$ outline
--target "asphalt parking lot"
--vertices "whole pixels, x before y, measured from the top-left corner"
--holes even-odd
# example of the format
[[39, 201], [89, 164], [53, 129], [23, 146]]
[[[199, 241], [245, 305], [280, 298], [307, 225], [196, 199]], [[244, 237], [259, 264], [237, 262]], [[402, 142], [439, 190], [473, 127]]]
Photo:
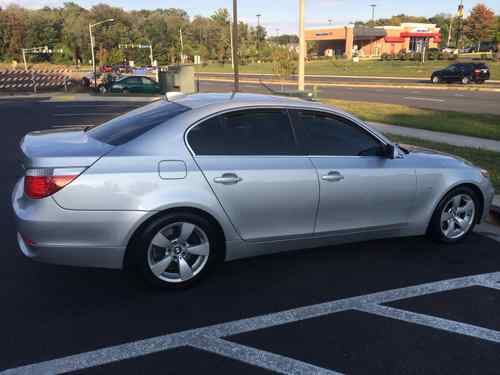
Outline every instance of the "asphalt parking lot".
[[41, 129], [96, 124], [142, 104], [130, 102], [57, 102], [0, 100], [0, 121], [3, 134], [0, 140], [3, 161], [0, 209], [2, 213], [0, 264], [0, 328], [1, 336], [0, 373], [147, 374], [160, 371], [166, 374], [344, 373], [349, 374], [500, 374], [500, 243], [481, 234], [473, 234], [464, 242], [453, 246], [437, 245], [423, 238], [393, 239], [352, 244], [266, 256], [223, 264], [202, 283], [189, 290], [164, 292], [147, 289], [127, 274], [117, 271], [65, 267], [37, 263], [23, 257], [17, 247], [10, 204], [10, 191], [22, 172], [19, 162], [18, 142], [26, 132]]

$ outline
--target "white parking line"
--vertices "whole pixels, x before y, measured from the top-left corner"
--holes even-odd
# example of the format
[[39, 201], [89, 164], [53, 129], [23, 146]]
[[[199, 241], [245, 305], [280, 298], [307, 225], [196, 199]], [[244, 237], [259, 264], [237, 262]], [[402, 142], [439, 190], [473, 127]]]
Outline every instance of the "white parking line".
[[49, 127], [54, 128], [71, 128], [76, 127], [74, 128], [83, 127], [92, 127], [96, 125], [92, 124], [68, 124], [66, 125], [52, 125]]
[[58, 117], [71, 117], [76, 116], [74, 117], [89, 116], [113, 116], [119, 115], [122, 113], [110, 112], [99, 112], [91, 113], [87, 112], [85, 113], [59, 113], [53, 114], [53, 116]]
[[445, 100], [443, 99], [426, 98], [420, 97], [404, 97], [404, 99], [413, 100], [429, 101], [436, 102], [445, 102]]
[[284, 356], [250, 347], [218, 338], [199, 336], [190, 343], [190, 346], [241, 361], [251, 365], [259, 367], [279, 373], [284, 374], [309, 374], [340, 375], [341, 373], [329, 370], [307, 363]]
[[385, 317], [401, 320], [407, 322], [460, 334], [498, 343], [500, 343], [500, 332], [459, 322], [427, 315], [403, 310], [391, 307], [374, 304], [366, 304], [355, 309], [357, 310]]
[[[473, 286], [490, 287], [497, 284], [500, 290], [500, 272], [495, 272], [429, 283], [338, 300], [230, 322], [174, 333], [56, 359], [5, 370], [1, 374], [21, 374], [46, 373], [55, 374], [84, 369], [179, 347], [192, 345], [198, 348], [214, 352], [227, 357], [252, 363], [262, 358], [261, 367], [267, 366], [283, 371], [296, 365], [308, 365], [300, 361], [236, 344], [223, 340], [211, 340], [277, 326], [348, 310], [358, 310], [408, 322], [494, 342], [500, 342], [500, 332], [449, 320], [392, 308], [380, 305], [385, 303]], [[315, 371], [330, 373], [332, 371], [314, 366]]]
[[54, 107], [57, 109], [78, 108], [93, 107], [91, 108], [110, 107], [137, 107], [137, 105], [133, 104], [99, 104], [91, 103], [93, 104], [79, 103], [81, 104], [77, 104], [57, 105]]

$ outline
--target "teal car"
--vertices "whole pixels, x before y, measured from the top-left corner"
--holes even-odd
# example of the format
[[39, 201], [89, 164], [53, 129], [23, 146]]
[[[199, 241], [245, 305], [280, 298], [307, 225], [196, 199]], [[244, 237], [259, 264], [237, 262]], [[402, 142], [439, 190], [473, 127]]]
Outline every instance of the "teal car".
[[155, 94], [160, 93], [160, 87], [158, 83], [154, 80], [148, 77], [144, 76], [128, 76], [115, 81], [111, 86], [110, 91], [114, 93], [121, 93], [125, 94], [134, 93], [151, 94]]

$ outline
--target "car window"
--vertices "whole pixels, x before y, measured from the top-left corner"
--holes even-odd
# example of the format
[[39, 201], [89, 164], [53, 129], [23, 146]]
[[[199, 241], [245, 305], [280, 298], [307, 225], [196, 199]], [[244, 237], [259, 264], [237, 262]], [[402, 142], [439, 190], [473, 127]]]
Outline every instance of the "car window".
[[140, 84], [141, 82], [140, 78], [138, 77], [131, 77], [126, 79], [125, 83], [129, 85], [133, 85]]
[[287, 112], [279, 109], [255, 109], [228, 113], [210, 119], [191, 129], [188, 135], [188, 142], [194, 152], [198, 155], [298, 155], [297, 149]]
[[455, 71], [457, 70], [457, 66], [455, 65], [451, 65], [449, 66], [448, 66], [447, 70], [450, 71], [454, 72]]
[[113, 119], [98, 126], [88, 131], [88, 135], [102, 142], [113, 145], [120, 145], [134, 139], [155, 127], [180, 114], [189, 110], [190, 108], [174, 102], [158, 101]]
[[301, 110], [292, 111], [295, 130], [300, 144], [304, 147], [307, 154], [312, 155], [349, 156], [359, 156], [382, 155], [382, 143], [362, 128], [345, 118], [320, 112]]
[[144, 77], [142, 77], [142, 83], [145, 85], [153, 85], [155, 84], [151, 79]]

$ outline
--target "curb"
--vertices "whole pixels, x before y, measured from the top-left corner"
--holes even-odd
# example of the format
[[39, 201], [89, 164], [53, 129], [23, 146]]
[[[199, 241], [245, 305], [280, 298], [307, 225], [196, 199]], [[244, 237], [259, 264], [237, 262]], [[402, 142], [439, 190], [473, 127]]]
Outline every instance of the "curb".
[[[430, 79], [427, 77], [405, 77], [383, 76], [372, 76], [340, 75], [316, 74], [306, 74], [305, 78], [309, 77], [312, 78], [327, 78], [354, 79], [367, 79], [384, 80], [384, 79], [397, 81], [408, 80], [423, 81], [427, 81]], [[210, 75], [214, 76], [218, 75], [223, 76], [233, 76], [233, 73], [227, 72], [196, 72], [195, 74], [202, 76], [210, 76]], [[256, 76], [277, 77], [274, 73], [239, 73], [240, 76]], [[487, 80], [486, 84], [500, 84], [500, 80]], [[297, 77], [297, 74], [293, 74], [292, 77]]]
[[[313, 86], [320, 87], [341, 87], [372, 88], [415, 89], [428, 90], [451, 91], [461, 91], [484, 92], [500, 92], [500, 88], [483, 88], [475, 87], [471, 88], [463, 87], [449, 87], [445, 86], [443, 87], [416, 85], [393, 85], [371, 84], [343, 83], [333, 83], [321, 82], [307, 83], [306, 81], [306, 86], [313, 87]], [[281, 84], [287, 86], [291, 85], [296, 86], [297, 82], [292, 81], [266, 80], [242, 79], [241, 78], [240, 83], [258, 84], [262, 83], [267, 84]], [[233, 80], [221, 78], [220, 79], [214, 78], [204, 78], [199, 81], [224, 82], [233, 82]]]

